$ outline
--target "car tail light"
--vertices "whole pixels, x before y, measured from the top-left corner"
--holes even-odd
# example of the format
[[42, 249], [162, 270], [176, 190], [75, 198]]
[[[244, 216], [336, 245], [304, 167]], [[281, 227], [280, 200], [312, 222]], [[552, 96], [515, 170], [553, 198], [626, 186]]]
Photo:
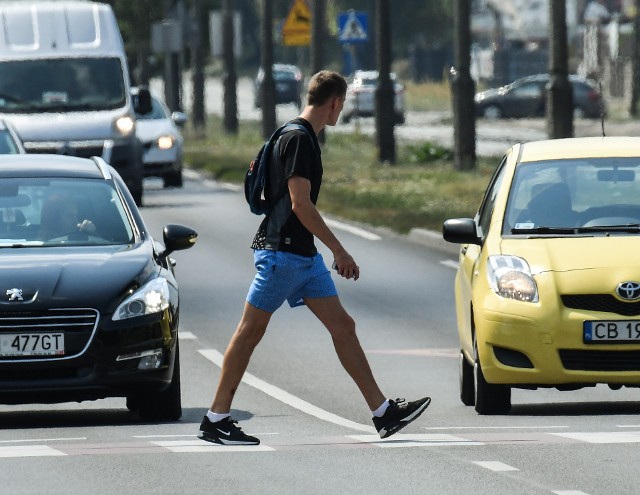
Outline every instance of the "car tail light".
[[600, 100], [600, 94], [595, 90], [590, 90], [587, 94], [588, 101], [589, 100], [593, 102], [596, 102]]

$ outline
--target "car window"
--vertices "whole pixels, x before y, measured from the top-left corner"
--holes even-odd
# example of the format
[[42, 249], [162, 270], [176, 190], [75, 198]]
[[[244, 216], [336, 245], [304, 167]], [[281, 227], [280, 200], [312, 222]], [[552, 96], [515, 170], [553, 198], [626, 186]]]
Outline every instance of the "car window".
[[496, 170], [490, 182], [480, 207], [478, 214], [478, 224], [481, 229], [481, 237], [485, 237], [488, 234], [497, 195], [500, 189], [504, 176], [506, 160], [506, 156], [505, 156]]
[[602, 225], [623, 225], [640, 223], [640, 158], [592, 158], [588, 159], [555, 160], [518, 164], [509, 196], [503, 234], [513, 233], [512, 229], [519, 230], [528, 230], [541, 227], [558, 228], [569, 228]]
[[9, 131], [5, 129], [5, 130], [0, 131], [0, 154], [15, 154], [20, 153], [13, 138]]
[[139, 120], [152, 120], [165, 119], [170, 118], [161, 103], [153, 96], [151, 100], [152, 104], [152, 109], [150, 113], [144, 114], [140, 114], [136, 113], [136, 118]]
[[59, 178], [44, 179], [40, 178], [12, 178], [0, 180], [0, 247], [22, 245], [38, 247], [43, 246], [65, 246], [127, 244], [133, 242], [134, 230], [126, 210], [114, 186], [104, 180]]
[[540, 85], [536, 83], [530, 83], [519, 86], [513, 90], [512, 94], [516, 96], [525, 98], [526, 97], [540, 97], [542, 94], [542, 89]]

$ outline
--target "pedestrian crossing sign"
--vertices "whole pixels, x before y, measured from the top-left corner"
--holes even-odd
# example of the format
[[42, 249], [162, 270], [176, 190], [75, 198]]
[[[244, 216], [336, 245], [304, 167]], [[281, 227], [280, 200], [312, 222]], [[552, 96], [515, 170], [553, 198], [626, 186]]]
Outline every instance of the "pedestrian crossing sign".
[[310, 45], [312, 17], [310, 9], [305, 0], [295, 0], [282, 26], [281, 31], [283, 39], [283, 44], [287, 46], [306, 46]]
[[350, 10], [350, 11], [338, 14], [338, 39], [340, 43], [359, 43], [368, 41], [367, 18], [367, 13]]

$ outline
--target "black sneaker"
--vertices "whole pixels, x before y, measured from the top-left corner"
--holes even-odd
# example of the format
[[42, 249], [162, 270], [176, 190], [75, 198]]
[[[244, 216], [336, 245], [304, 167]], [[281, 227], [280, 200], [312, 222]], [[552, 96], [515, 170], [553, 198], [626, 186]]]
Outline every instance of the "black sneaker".
[[430, 397], [426, 397], [412, 402], [406, 402], [405, 399], [397, 399], [394, 401], [389, 401], [389, 405], [383, 416], [379, 417], [373, 417], [373, 422], [381, 438], [386, 438], [394, 434], [406, 426], [421, 415], [429, 405], [431, 401]]
[[240, 427], [236, 426], [237, 422], [229, 417], [217, 422], [212, 422], [205, 416], [201, 422], [199, 438], [206, 441], [222, 445], [256, 445], [260, 444], [260, 440], [254, 437], [245, 434]]

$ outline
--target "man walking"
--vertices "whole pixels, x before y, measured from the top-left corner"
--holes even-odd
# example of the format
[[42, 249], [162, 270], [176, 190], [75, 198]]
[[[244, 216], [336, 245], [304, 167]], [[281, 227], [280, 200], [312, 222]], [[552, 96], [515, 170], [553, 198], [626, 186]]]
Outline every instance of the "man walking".
[[430, 404], [429, 396], [409, 403], [402, 399], [388, 400], [379, 389], [356, 334], [354, 321], [342, 306], [330, 273], [314, 244], [315, 236], [332, 251], [336, 271], [342, 277], [355, 280], [359, 279], [359, 266], [324, 222], [315, 205], [319, 194], [322, 176], [322, 166], [320, 148], [316, 137], [327, 125], [335, 126], [345, 101], [347, 84], [339, 73], [321, 70], [309, 82], [306, 107], [293, 123], [304, 126], [309, 132], [297, 129], [284, 133], [275, 147], [270, 173], [270, 197], [279, 198], [262, 222], [252, 244], [257, 272], [248, 294], [241, 319], [225, 353], [220, 379], [212, 406], [202, 420], [199, 438], [222, 445], [258, 445], [259, 439], [245, 434], [230, 416], [231, 404], [254, 349], [264, 335], [271, 316], [287, 300], [291, 307], [306, 305], [329, 331], [340, 362], [357, 385], [373, 415], [373, 423], [382, 439], [392, 435], [418, 417]]

